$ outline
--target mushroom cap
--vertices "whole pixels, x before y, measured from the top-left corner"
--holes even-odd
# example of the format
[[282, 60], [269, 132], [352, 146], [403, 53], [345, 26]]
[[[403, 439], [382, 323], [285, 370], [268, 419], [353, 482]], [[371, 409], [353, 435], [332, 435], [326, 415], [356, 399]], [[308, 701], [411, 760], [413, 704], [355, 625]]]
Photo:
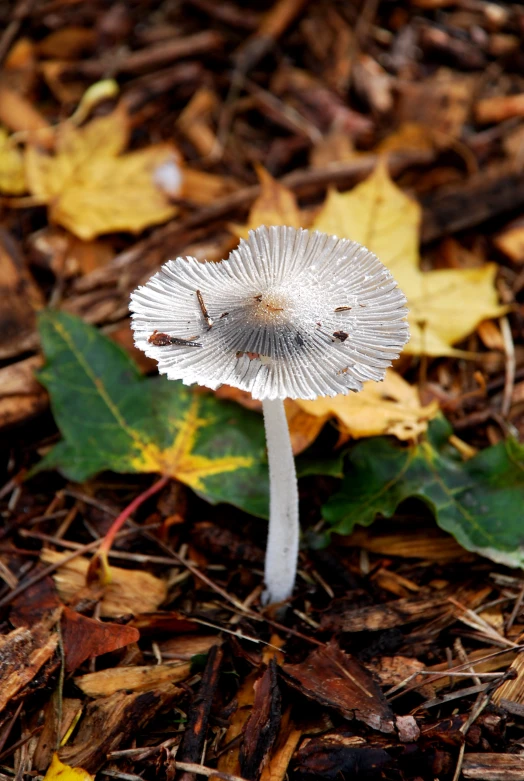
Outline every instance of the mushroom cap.
[[366, 380], [380, 381], [409, 338], [406, 300], [388, 269], [369, 250], [355, 242], [318, 232], [282, 226], [256, 228], [224, 261], [202, 263], [191, 257], [169, 261], [130, 297], [135, 344], [158, 363], [159, 372], [188, 384], [196, 383], [215, 389], [225, 383], [251, 393], [254, 399], [313, 398], [359, 391]]

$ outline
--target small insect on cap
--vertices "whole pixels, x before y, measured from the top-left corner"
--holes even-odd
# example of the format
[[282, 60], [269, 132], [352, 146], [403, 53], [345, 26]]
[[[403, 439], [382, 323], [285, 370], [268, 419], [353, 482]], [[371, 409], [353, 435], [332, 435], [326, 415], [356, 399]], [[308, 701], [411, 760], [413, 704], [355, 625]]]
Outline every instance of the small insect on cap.
[[365, 380], [382, 380], [386, 369], [399, 354], [409, 337], [404, 296], [386, 267], [361, 244], [321, 233], [281, 226], [263, 227], [253, 230], [222, 263], [201, 263], [194, 258], [178, 258], [165, 264], [156, 275], [131, 295], [135, 344], [158, 363], [159, 372], [188, 384], [197, 383], [214, 389], [225, 383], [249, 392], [256, 399], [313, 398], [360, 390]]

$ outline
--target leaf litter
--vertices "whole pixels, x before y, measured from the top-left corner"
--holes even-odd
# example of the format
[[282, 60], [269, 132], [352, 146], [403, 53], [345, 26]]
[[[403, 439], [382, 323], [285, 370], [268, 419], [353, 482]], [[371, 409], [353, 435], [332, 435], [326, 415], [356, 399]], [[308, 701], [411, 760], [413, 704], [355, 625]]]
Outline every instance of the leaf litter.
[[[46, 4], [20, 2], [0, 10], [0, 154], [2, 307], [0, 397], [5, 476], [0, 492], [1, 668], [0, 754], [5, 777], [143, 778], [303, 779], [324, 778], [519, 778], [522, 774], [522, 645], [524, 638], [521, 513], [524, 487], [522, 301], [522, 81], [519, 62], [523, 17], [517, 5], [419, 3], [404, 7], [277, 0], [251, 8], [192, 0], [184, 4]], [[286, 405], [301, 484], [303, 531], [299, 582], [287, 611], [262, 612], [260, 601], [267, 493], [263, 430], [258, 408], [230, 389], [198, 393], [147, 375], [154, 369], [132, 351], [127, 315], [128, 295], [168, 258], [188, 254], [214, 263], [227, 255], [238, 236], [264, 222], [323, 229], [365, 243], [388, 265], [409, 298], [412, 340], [381, 386], [367, 385], [362, 394]], [[92, 563], [104, 555], [108, 567], [98, 573]]]

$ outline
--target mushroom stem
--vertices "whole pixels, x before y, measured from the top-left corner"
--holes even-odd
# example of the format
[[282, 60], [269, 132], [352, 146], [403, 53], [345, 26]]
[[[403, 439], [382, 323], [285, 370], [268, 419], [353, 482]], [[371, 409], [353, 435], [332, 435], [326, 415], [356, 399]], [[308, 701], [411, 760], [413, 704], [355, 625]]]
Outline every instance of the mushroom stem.
[[287, 599], [292, 593], [296, 576], [299, 538], [298, 503], [298, 489], [295, 465], [283, 400], [267, 400], [263, 401], [263, 408], [269, 465], [270, 487], [270, 518], [265, 563], [265, 579], [266, 589], [263, 595], [263, 604], [273, 604]]

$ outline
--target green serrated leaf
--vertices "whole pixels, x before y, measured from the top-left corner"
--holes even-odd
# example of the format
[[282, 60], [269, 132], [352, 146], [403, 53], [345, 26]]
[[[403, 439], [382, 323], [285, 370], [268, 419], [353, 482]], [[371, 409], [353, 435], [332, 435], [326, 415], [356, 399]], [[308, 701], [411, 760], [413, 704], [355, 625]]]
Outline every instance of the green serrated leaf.
[[220, 401], [214, 396], [161, 377], [143, 378], [136, 366], [124, 351], [95, 329], [76, 317], [61, 312], [47, 311], [40, 314], [39, 327], [46, 363], [38, 377], [49, 392], [52, 410], [63, 439], [40, 463], [36, 469], [58, 468], [71, 480], [82, 481], [103, 470], [125, 473], [141, 472], [158, 473], [174, 477], [185, 483], [210, 502], [227, 502], [255, 515], [268, 517], [268, 480], [263, 423], [259, 416], [232, 403]]
[[422, 442], [406, 447], [385, 436], [358, 443], [350, 452], [342, 489], [327, 502], [323, 509], [325, 518], [337, 533], [349, 534], [356, 524], [369, 526], [378, 514], [388, 517], [392, 516], [400, 502], [410, 497], [419, 498], [430, 507], [440, 527], [453, 535], [463, 547], [506, 565], [516, 567], [524, 566], [524, 525], [522, 519], [522, 509], [524, 505], [524, 447], [511, 438], [483, 451], [465, 463], [448, 441], [452, 430], [445, 419], [440, 417], [430, 423], [427, 436]]

